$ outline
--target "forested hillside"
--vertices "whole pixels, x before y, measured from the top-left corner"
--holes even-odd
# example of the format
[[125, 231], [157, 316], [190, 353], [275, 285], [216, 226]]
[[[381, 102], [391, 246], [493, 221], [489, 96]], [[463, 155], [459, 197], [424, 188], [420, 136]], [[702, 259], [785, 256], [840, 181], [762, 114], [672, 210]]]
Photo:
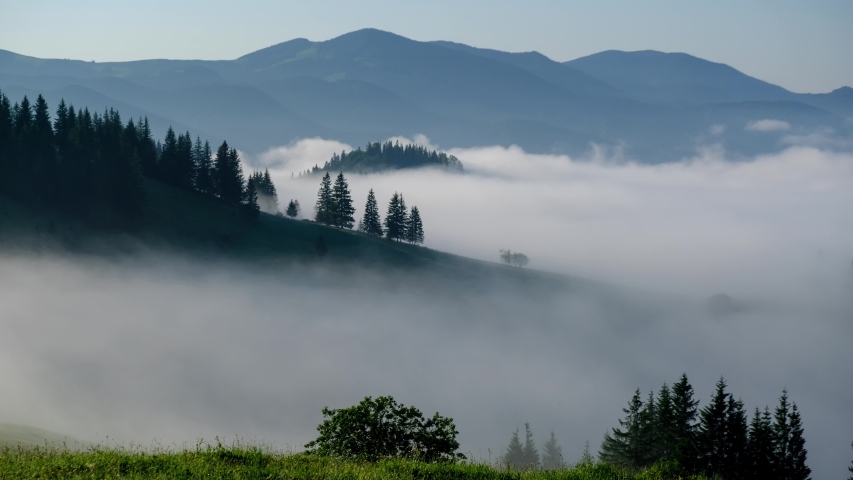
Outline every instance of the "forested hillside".
[[336, 153], [321, 167], [316, 166], [307, 173], [330, 172], [345, 172], [370, 173], [387, 170], [425, 167], [429, 166], [445, 168], [450, 170], [463, 171], [462, 162], [454, 156], [443, 152], [431, 151], [422, 146], [410, 144], [402, 145], [398, 142], [393, 143], [389, 141], [384, 143], [368, 143], [364, 150], [360, 147], [349, 152], [342, 151], [340, 155]]

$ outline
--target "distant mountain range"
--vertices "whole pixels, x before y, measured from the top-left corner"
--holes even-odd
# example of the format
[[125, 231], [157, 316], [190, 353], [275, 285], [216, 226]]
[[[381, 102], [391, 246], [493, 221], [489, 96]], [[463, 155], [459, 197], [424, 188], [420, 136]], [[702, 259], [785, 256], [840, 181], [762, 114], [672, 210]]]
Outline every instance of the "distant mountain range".
[[698, 147], [719, 143], [734, 157], [777, 151], [796, 141], [824, 142], [837, 148], [853, 148], [853, 90], [847, 86], [826, 94], [799, 94], [748, 76], [731, 67], [681, 53], [607, 51], [560, 64], [536, 52], [510, 53], [445, 42], [418, 42], [387, 32], [367, 28], [319, 43], [297, 38], [229, 61], [161, 60], [98, 63], [73, 60], [39, 59], [0, 50], [0, 89], [14, 101], [43, 92], [53, 108], [60, 100], [98, 110], [114, 106], [127, 116], [147, 115], [159, 135], [169, 126], [214, 140], [226, 139], [243, 151], [257, 153], [299, 138], [319, 136], [358, 145], [399, 135], [424, 134], [443, 148], [516, 144], [531, 152], [583, 155], [594, 144], [617, 148], [629, 157], [652, 163], [675, 160], [693, 155]]

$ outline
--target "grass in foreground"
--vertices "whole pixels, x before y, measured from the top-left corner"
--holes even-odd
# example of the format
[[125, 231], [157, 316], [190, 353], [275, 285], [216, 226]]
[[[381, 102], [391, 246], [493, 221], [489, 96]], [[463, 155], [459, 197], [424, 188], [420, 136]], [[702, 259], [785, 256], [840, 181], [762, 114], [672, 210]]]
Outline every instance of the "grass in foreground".
[[49, 448], [4, 448], [0, 453], [0, 479], [263, 479], [360, 480], [433, 480], [453, 479], [474, 480], [658, 480], [679, 478], [660, 469], [633, 472], [605, 464], [583, 464], [559, 470], [517, 472], [477, 463], [429, 464], [409, 460], [391, 459], [373, 463], [340, 460], [303, 454], [287, 454], [271, 453], [256, 447], [197, 446], [194, 450], [138, 450], [93, 448], [82, 452]]

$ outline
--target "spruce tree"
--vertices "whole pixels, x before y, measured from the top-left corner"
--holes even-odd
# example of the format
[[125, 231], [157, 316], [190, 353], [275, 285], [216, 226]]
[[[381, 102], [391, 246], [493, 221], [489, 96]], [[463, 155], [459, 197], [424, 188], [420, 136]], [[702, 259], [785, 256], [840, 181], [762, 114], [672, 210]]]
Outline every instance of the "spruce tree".
[[807, 457], [807, 451], [805, 447], [805, 440], [803, 434], [803, 427], [799, 411], [796, 403], [793, 402], [789, 419], [790, 436], [788, 441], [790, 460], [787, 464], [789, 465], [789, 470], [785, 476], [786, 479], [795, 480], [805, 480], [810, 478], [811, 469], [806, 465]]
[[649, 447], [646, 443], [646, 434], [643, 422], [643, 404], [640, 391], [638, 388], [630, 401], [628, 409], [622, 409], [626, 415], [624, 420], [619, 420], [620, 428], [613, 428], [611, 433], [605, 434], [599, 457], [604, 462], [628, 468], [641, 468], [651, 463], [648, 457]]
[[342, 172], [337, 177], [334, 184], [332, 193], [334, 205], [333, 225], [340, 228], [351, 229], [353, 225], [354, 221], [353, 215], [355, 210], [352, 204], [351, 194], [349, 190], [347, 182]]
[[206, 194], [213, 194], [212, 183], [212, 164], [210, 144], [206, 142], [202, 145], [200, 137], [197, 137], [193, 149], [193, 162], [195, 166], [195, 189], [200, 192]]
[[696, 422], [699, 401], [693, 399], [694, 391], [686, 375], [682, 374], [679, 380], [672, 386], [672, 400], [675, 419], [675, 444], [674, 459], [685, 471], [690, 472], [695, 471], [698, 453], [696, 441], [698, 426]]
[[296, 218], [299, 214], [300, 207], [298, 200], [291, 199], [287, 207], [286, 211], [286, 215], [291, 218]]
[[408, 214], [402, 194], [395, 192], [390, 201], [384, 222], [386, 237], [391, 240], [405, 240], [407, 237]]
[[55, 186], [58, 180], [57, 173], [56, 150], [54, 144], [54, 133], [47, 103], [42, 95], [38, 95], [34, 108], [34, 115], [31, 134], [27, 136], [30, 143], [28, 149], [29, 155], [28, 160], [31, 166], [30, 171], [31, 187], [36, 198], [40, 203], [49, 204], [55, 200]]
[[413, 206], [409, 214], [406, 238], [409, 243], [416, 244], [421, 244], [424, 240], [423, 227], [420, 215], [417, 206]]
[[158, 178], [158, 154], [156, 144], [151, 132], [149, 122], [147, 116], [140, 122], [139, 131], [138, 154], [139, 162], [143, 175], [153, 178]]
[[657, 409], [655, 417], [654, 434], [655, 442], [655, 456], [660, 459], [665, 461], [669, 461], [674, 459], [677, 441], [677, 425], [674, 407], [670, 390], [665, 382], [658, 393]]
[[328, 172], [322, 177], [321, 185], [318, 191], [317, 201], [315, 207], [316, 208], [315, 221], [327, 225], [332, 224], [335, 216], [333, 195], [330, 176]]
[[164, 182], [175, 186], [179, 183], [178, 179], [179, 175], [179, 163], [180, 165], [177, 137], [173, 129], [169, 126], [162, 147], [162, 151], [158, 163], [160, 178]]
[[756, 407], [749, 429], [749, 433], [747, 451], [747, 456], [748, 462], [746, 468], [746, 478], [758, 480], [774, 480], [774, 457], [775, 459], [774, 447], [773, 428], [769, 408], [766, 407], [763, 413]]
[[744, 477], [749, 465], [748, 452], [748, 433], [749, 429], [747, 415], [741, 400], [736, 400], [730, 394], [727, 403], [725, 449], [726, 456], [723, 468], [723, 477], [734, 479]]
[[227, 142], [223, 142], [217, 151], [215, 162], [214, 188], [218, 197], [227, 204], [236, 206], [242, 202], [244, 191], [244, 180], [238, 154], [236, 150], [228, 146]]
[[589, 464], [594, 463], [594, 459], [591, 454], [590, 450], [589, 441], [586, 439], [584, 449], [581, 455], [580, 459], [578, 463], [585, 464]]
[[774, 413], [773, 435], [774, 437], [774, 457], [775, 475], [779, 478], [786, 478], [788, 474], [793, 468], [793, 464], [790, 449], [791, 428], [789, 424], [790, 407], [788, 401], [787, 389], [784, 389], [778, 405]]
[[13, 128], [12, 117], [12, 109], [9, 99], [0, 91], [0, 194], [9, 194], [10, 190], [12, 169], [11, 161], [13, 136], [12, 135]]
[[373, 189], [370, 189], [365, 206], [364, 213], [360, 225], [360, 230], [370, 235], [381, 237], [384, 233], [376, 200]]
[[727, 452], [726, 446], [727, 430], [727, 406], [729, 395], [726, 391], [726, 384], [724, 378], [719, 378], [711, 401], [700, 413], [700, 442], [703, 459], [700, 469], [710, 476], [724, 474]]
[[247, 184], [245, 195], [245, 201], [241, 206], [242, 214], [244, 219], [249, 222], [255, 222], [259, 216], [260, 208], [258, 204], [258, 198], [257, 189], [254, 182], [249, 181]]
[[538, 451], [536, 447], [532, 432], [530, 428], [529, 423], [525, 423], [525, 443], [523, 449], [523, 462], [524, 468], [534, 469], [538, 468], [540, 460]]
[[520, 441], [518, 428], [516, 429], [513, 434], [504, 456], [504, 461], [508, 467], [518, 470], [523, 468], [524, 462], [524, 454], [523, 447]]
[[555, 437], [554, 431], [552, 431], [548, 440], [543, 446], [542, 465], [544, 469], [555, 469], [563, 466], [563, 459], [562, 450]]

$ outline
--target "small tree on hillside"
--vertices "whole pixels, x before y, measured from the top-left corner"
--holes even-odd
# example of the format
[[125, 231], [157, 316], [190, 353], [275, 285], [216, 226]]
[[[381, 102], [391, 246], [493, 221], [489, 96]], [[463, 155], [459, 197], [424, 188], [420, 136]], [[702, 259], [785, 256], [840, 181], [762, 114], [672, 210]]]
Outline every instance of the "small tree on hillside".
[[524, 454], [523, 447], [520, 441], [518, 428], [513, 433], [510, 442], [504, 455], [504, 461], [508, 467], [519, 470], [523, 468], [524, 462]]
[[359, 230], [370, 235], [381, 237], [384, 233], [375, 196], [373, 189], [370, 189], [365, 206], [364, 213], [361, 221]]
[[347, 181], [341, 171], [337, 177], [333, 187], [333, 192], [332, 192], [334, 204], [333, 225], [340, 228], [351, 229], [353, 225], [354, 221], [353, 215], [355, 210], [352, 204], [352, 200]]
[[291, 199], [287, 207], [286, 211], [286, 215], [291, 218], [296, 218], [299, 214], [300, 210], [300, 206], [298, 200]]
[[393, 240], [405, 240], [407, 231], [408, 215], [403, 195], [395, 192], [390, 200], [385, 220], [385, 230], [387, 238]]
[[316, 222], [328, 225], [332, 224], [334, 217], [334, 203], [330, 176], [328, 172], [323, 176], [319, 190], [315, 207], [316, 209], [315, 220]]
[[562, 450], [555, 437], [554, 431], [551, 431], [550, 437], [543, 446], [542, 463], [543, 468], [548, 469], [555, 469], [564, 466]]
[[501, 249], [499, 251], [501, 262], [507, 265], [510, 265], [512, 260], [512, 253], [510, 250], [506, 249]]
[[424, 237], [422, 221], [417, 206], [413, 206], [409, 215], [406, 236], [407, 242], [414, 244], [420, 244], [424, 242]]
[[539, 454], [534, 441], [532, 432], [530, 428], [529, 423], [525, 423], [525, 442], [523, 450], [525, 468], [533, 469], [538, 468], [540, 461]]
[[436, 413], [433, 417], [425, 419], [419, 409], [398, 404], [391, 396], [373, 398], [367, 397], [357, 405], [342, 409], [323, 408], [322, 412], [325, 419], [317, 428], [320, 437], [304, 445], [310, 452], [328, 456], [375, 461], [383, 458], [410, 457], [425, 461], [434, 461], [464, 459], [457, 451], [459, 447], [456, 437], [458, 433], [452, 420]]
[[525, 254], [517, 252], [511, 253], [511, 264], [518, 267], [525, 267], [529, 263], [529, 259]]

